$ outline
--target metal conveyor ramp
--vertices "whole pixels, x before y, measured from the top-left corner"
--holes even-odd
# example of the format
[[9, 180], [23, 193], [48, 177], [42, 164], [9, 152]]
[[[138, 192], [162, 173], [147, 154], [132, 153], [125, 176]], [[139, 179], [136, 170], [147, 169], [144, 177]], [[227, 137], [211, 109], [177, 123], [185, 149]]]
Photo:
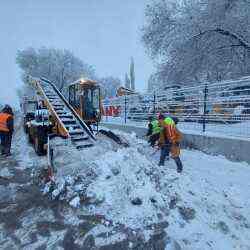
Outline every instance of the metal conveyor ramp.
[[96, 139], [92, 132], [86, 124], [76, 112], [57, 88], [53, 83], [48, 80], [44, 78], [32, 78], [33, 82], [40, 93], [44, 97], [47, 107], [51, 113], [53, 117], [57, 120], [59, 133], [64, 137], [71, 138], [72, 142], [76, 147], [78, 149], [94, 146], [93, 145]]

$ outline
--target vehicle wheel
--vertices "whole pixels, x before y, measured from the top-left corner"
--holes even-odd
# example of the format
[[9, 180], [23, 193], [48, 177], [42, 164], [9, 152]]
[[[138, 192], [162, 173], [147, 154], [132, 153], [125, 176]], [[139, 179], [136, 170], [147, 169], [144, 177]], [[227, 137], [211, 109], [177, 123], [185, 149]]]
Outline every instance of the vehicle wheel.
[[40, 141], [38, 137], [35, 137], [34, 141], [34, 145], [35, 151], [39, 156], [44, 155], [45, 151], [44, 153], [44, 147], [43, 149], [44, 145], [43, 142]]

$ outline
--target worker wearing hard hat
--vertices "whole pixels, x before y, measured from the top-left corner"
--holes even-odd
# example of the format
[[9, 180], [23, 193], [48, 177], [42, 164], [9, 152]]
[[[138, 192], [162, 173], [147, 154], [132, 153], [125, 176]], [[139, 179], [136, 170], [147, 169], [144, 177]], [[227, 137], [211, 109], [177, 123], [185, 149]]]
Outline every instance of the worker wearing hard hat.
[[5, 156], [9, 156], [10, 154], [11, 145], [13, 130], [14, 132], [14, 117], [12, 109], [9, 105], [5, 105], [5, 106], [1, 112], [0, 113], [0, 129], [1, 147], [1, 154]]

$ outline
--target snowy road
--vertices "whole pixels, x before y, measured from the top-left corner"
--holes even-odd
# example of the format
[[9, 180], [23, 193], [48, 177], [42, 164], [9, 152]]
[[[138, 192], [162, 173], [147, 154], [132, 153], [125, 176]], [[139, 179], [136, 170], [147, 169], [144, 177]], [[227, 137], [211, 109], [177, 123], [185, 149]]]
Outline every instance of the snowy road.
[[[95, 153], [92, 148], [81, 152], [69, 152], [64, 156], [57, 152], [58, 176], [58, 185], [64, 179], [77, 175], [86, 178], [79, 182], [73, 181], [64, 183], [67, 193], [58, 196], [62, 201], [50, 201], [41, 191], [36, 184], [36, 179], [33, 174], [43, 167], [45, 159], [35, 155], [33, 150], [27, 143], [23, 133], [19, 128], [14, 140], [14, 155], [8, 160], [0, 158], [0, 195], [1, 199], [0, 210], [0, 249], [98, 249], [102, 250], [111, 249], [136, 249], [141, 250], [154, 249], [158, 250], [171, 249], [200, 250], [213, 249], [218, 250], [225, 249], [229, 250], [234, 249], [250, 250], [250, 166], [245, 163], [237, 163], [231, 162], [222, 157], [213, 157], [197, 151], [183, 151], [182, 158], [184, 165], [184, 171], [181, 175], [177, 174], [173, 160], [166, 162], [165, 167], [157, 167], [159, 152], [153, 154], [153, 150], [148, 147], [146, 142], [136, 138], [134, 134], [127, 134], [118, 132], [131, 146], [127, 148], [117, 147], [111, 142], [99, 137], [99, 143], [95, 148]], [[81, 204], [79, 208], [73, 208], [68, 205], [69, 200], [77, 195], [80, 197]], [[136, 199], [140, 201], [137, 205], [131, 203]], [[74, 165], [68, 158], [74, 158]], [[83, 159], [80, 164], [76, 159]]]

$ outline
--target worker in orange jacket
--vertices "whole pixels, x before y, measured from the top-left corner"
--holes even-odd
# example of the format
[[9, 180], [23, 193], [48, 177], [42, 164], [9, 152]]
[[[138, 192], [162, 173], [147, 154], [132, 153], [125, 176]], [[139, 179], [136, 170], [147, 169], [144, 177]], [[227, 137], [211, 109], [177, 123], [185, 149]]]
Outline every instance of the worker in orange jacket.
[[12, 109], [9, 105], [5, 105], [5, 106], [3, 109], [0, 113], [0, 129], [1, 147], [1, 153], [2, 155], [9, 156], [10, 154], [11, 145], [13, 130], [14, 132], [14, 117]]
[[182, 139], [182, 133], [178, 130], [176, 126], [178, 122], [178, 118], [172, 118], [172, 119], [174, 123], [166, 123], [166, 122], [163, 124], [164, 128], [160, 136], [159, 143], [160, 148], [161, 146], [161, 154], [159, 164], [159, 166], [163, 166], [166, 158], [167, 157], [169, 156], [169, 151], [171, 154], [171, 156], [174, 160], [177, 166], [177, 171], [178, 173], [182, 172], [183, 168], [183, 166], [179, 156], [180, 156], [180, 143]]

